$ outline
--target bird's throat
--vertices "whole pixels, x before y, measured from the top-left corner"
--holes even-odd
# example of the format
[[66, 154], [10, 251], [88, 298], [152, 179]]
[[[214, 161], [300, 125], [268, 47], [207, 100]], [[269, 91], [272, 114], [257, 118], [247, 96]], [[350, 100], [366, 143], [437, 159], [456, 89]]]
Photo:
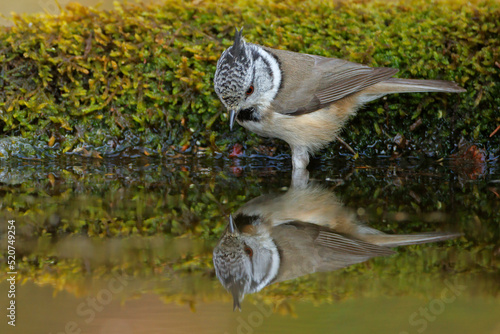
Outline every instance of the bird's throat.
[[260, 118], [258, 116], [256, 109], [252, 107], [253, 108], [249, 108], [241, 110], [238, 112], [237, 119], [240, 122], [246, 122], [250, 121], [255, 122], [260, 122]]

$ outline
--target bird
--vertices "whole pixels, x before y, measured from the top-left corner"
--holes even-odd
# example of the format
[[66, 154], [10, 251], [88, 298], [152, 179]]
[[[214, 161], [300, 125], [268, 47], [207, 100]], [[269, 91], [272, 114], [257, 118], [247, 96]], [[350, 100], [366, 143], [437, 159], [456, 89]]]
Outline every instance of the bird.
[[272, 284], [292, 279], [315, 272], [328, 272], [366, 261], [374, 257], [394, 254], [392, 247], [440, 241], [458, 237], [460, 233], [450, 232], [432, 232], [413, 234], [387, 234], [359, 222], [354, 211], [344, 206], [331, 191], [319, 185], [310, 183], [303, 187], [291, 187], [286, 193], [263, 195], [249, 201], [229, 217], [229, 222], [213, 251], [213, 261], [216, 275], [221, 283], [233, 296], [233, 310], [241, 309], [241, 302], [246, 294], [257, 292]]
[[436, 80], [424, 80], [392, 78], [399, 70], [392, 68], [372, 67], [340, 59], [276, 49], [247, 42], [243, 38], [241, 29], [235, 32], [233, 45], [223, 51], [217, 62], [214, 78], [214, 90], [224, 106], [229, 112], [229, 123], [231, 131], [235, 121], [245, 128], [261, 136], [281, 139], [288, 143], [291, 148], [293, 169], [304, 169], [308, 166], [310, 156], [336, 139], [340, 139], [338, 134], [348, 119], [355, 114], [360, 107], [366, 103], [392, 93], [435, 92], [458, 93], [467, 91], [452, 81]]

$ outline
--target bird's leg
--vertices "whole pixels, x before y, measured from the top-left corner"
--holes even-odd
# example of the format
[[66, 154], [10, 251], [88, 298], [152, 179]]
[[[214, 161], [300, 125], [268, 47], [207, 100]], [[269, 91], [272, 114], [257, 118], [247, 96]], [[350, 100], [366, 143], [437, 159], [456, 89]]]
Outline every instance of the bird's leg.
[[299, 146], [297, 147], [292, 147], [292, 158], [293, 170], [300, 169], [306, 169], [306, 168], [309, 163], [309, 154], [305, 146]]
[[307, 188], [308, 183], [309, 179], [309, 172], [307, 169], [303, 168], [304, 169], [293, 169], [292, 176], [291, 184], [291, 188], [298, 189], [303, 189]]
[[306, 168], [309, 163], [309, 154], [307, 148], [303, 146], [296, 146], [292, 148], [292, 161], [293, 167], [291, 187], [294, 188], [306, 188], [309, 180], [309, 172]]

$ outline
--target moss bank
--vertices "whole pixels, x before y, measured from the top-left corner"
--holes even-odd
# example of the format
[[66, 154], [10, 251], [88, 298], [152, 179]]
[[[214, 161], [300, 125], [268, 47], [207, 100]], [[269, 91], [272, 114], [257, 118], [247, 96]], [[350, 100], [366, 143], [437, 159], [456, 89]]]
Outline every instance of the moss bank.
[[[162, 155], [180, 151], [225, 151], [228, 144], [239, 142], [251, 147], [264, 141], [240, 128], [230, 134], [226, 114], [214, 92], [212, 83], [216, 62], [222, 50], [231, 45], [234, 28], [244, 26], [246, 40], [272, 47], [327, 56], [334, 56], [374, 66], [396, 67], [400, 70], [398, 77], [454, 80], [467, 89], [465, 94], [418, 94], [395, 96], [367, 105], [347, 126], [342, 137], [356, 149], [369, 154], [387, 153], [403, 140], [403, 151], [422, 151], [429, 154], [446, 155], [456, 147], [460, 138], [480, 144], [494, 153], [498, 150], [500, 136], [487, 137], [500, 123], [500, 4], [496, 1], [395, 1], [388, 4], [383, 1], [352, 2], [292, 1], [246, 1], [218, 3], [214, 1], [180, 2], [168, 0], [162, 5], [120, 5], [108, 12], [70, 4], [60, 16], [15, 16], [13, 27], [3, 29], [0, 36], [0, 135], [19, 136], [32, 140], [35, 146], [49, 149], [44, 154], [74, 153], [98, 157], [120, 153], [126, 148], [135, 147], [143, 155]], [[327, 150], [335, 155], [339, 146], [333, 145]]]

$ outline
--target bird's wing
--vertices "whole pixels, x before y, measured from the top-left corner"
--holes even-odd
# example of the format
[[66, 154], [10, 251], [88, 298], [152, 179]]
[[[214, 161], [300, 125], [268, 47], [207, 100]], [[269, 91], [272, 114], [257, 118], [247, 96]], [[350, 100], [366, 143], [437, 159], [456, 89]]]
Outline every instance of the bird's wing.
[[394, 251], [387, 247], [381, 246], [367, 242], [361, 240], [351, 236], [338, 233], [329, 227], [295, 220], [282, 224], [274, 229], [278, 231], [282, 230], [288, 233], [293, 230], [300, 231], [311, 238], [314, 244], [318, 246], [328, 248], [329, 252], [333, 252], [337, 254], [337, 256], [342, 255], [349, 257], [371, 258], [372, 257], [388, 255], [394, 254]]
[[272, 105], [275, 111], [283, 114], [298, 115], [312, 112], [321, 109], [338, 100], [392, 77], [399, 70], [390, 68], [374, 68], [344, 60], [266, 48], [270, 52], [275, 54], [280, 61], [282, 72], [282, 86]]
[[374, 257], [395, 254], [392, 250], [386, 247], [376, 245], [353, 238], [347, 235], [338, 234], [334, 230], [327, 227], [305, 222], [297, 221], [292, 221], [272, 228], [271, 233], [273, 239], [280, 253], [280, 268], [277, 276], [273, 282], [283, 281], [315, 272], [322, 272], [335, 270], [368, 260]]
[[315, 243], [334, 251], [347, 256], [355, 256], [372, 258], [370, 257], [390, 255], [395, 253], [389, 248], [373, 244], [357, 239], [348, 237], [326, 230], [321, 230], [315, 240]]

